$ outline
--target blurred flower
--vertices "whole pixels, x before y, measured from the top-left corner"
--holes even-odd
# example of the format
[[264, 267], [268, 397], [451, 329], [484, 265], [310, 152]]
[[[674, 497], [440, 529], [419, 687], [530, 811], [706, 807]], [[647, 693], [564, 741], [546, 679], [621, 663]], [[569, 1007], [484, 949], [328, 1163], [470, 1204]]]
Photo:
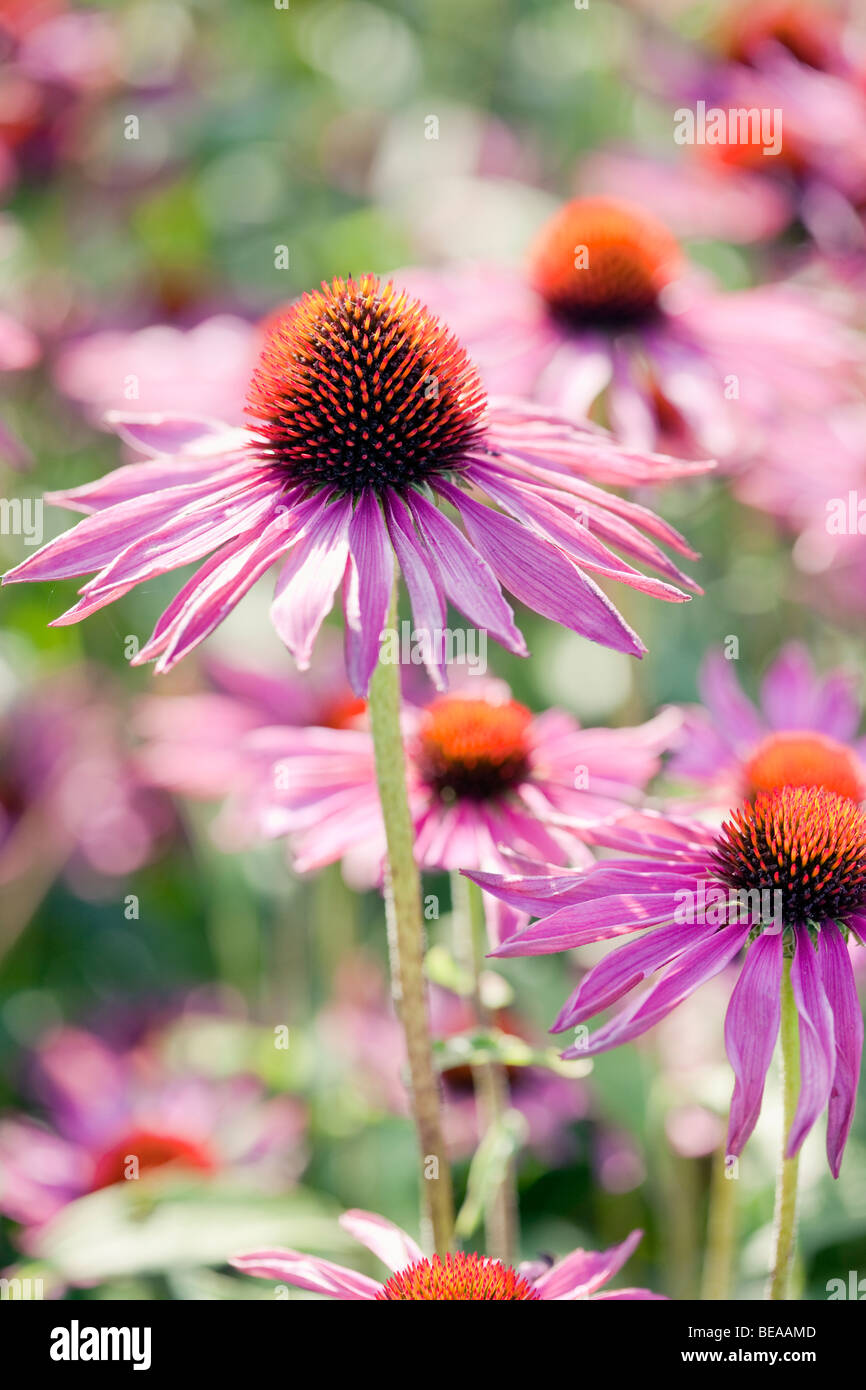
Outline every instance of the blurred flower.
[[120, 46], [114, 17], [97, 11], [70, 10], [61, 0], [5, 0], [0, 13], [0, 45], [3, 51], [3, 67], [0, 76], [0, 149], [10, 182], [22, 173], [30, 180], [50, 173], [65, 154], [74, 122], [97, 99], [118, 85]]
[[807, 651], [798, 643], [788, 643], [771, 664], [762, 683], [760, 707], [756, 708], [741, 690], [732, 662], [717, 652], [705, 658], [698, 682], [705, 708], [694, 707], [685, 711], [681, 735], [667, 770], [706, 789], [703, 799], [729, 806], [742, 799], [786, 785], [821, 786], [859, 802], [866, 796], [866, 740], [856, 738], [861, 713], [853, 677], [838, 669], [825, 677], [817, 675]]
[[103, 329], [71, 341], [61, 349], [52, 366], [56, 388], [86, 408], [91, 418], [100, 422], [108, 409], [129, 410], [131, 402], [141, 412], [175, 411], [223, 419], [234, 425], [242, 424], [246, 392], [262, 343], [262, 331], [245, 320], [230, 314], [217, 314], [188, 329], [168, 324], [154, 324], [135, 330]]
[[224, 797], [241, 786], [250, 763], [244, 744], [247, 735], [257, 729], [272, 725], [352, 728], [363, 718], [366, 705], [347, 685], [341, 655], [332, 649], [318, 657], [315, 670], [298, 675], [211, 658], [204, 667], [211, 690], [181, 695], [145, 697], [138, 705], [134, 725], [144, 741], [135, 759], [145, 781], [184, 795], [207, 798]]
[[761, 176], [761, 172], [730, 167], [718, 161], [714, 163], [685, 155], [677, 160], [650, 155], [637, 149], [624, 148], [593, 151], [579, 165], [577, 190], [581, 196], [625, 199], [651, 209], [674, 233], [685, 238], [714, 238], [738, 244], [770, 239], [782, 232], [793, 217], [793, 201], [779, 184]]
[[410, 1236], [384, 1217], [355, 1209], [342, 1214], [341, 1225], [376, 1255], [393, 1273], [384, 1283], [322, 1259], [289, 1250], [266, 1250], [236, 1257], [231, 1263], [242, 1272], [307, 1289], [345, 1301], [484, 1301], [609, 1299], [656, 1299], [662, 1297], [643, 1289], [632, 1288], [599, 1293], [599, 1289], [620, 1270], [640, 1242], [642, 1232], [634, 1231], [623, 1243], [599, 1254], [578, 1249], [551, 1267], [535, 1265], [522, 1271], [481, 1255], [460, 1253], [428, 1259]]
[[165, 1168], [205, 1178], [220, 1174], [253, 1176], [257, 1188], [281, 1190], [295, 1179], [305, 1162], [302, 1143], [306, 1122], [305, 1110], [293, 1097], [266, 1098], [258, 1081], [250, 1075], [221, 1080], [167, 1069], [152, 1044], [123, 1051], [112, 1050], [95, 1034], [64, 1027], [48, 1036], [36, 1052], [35, 1088], [46, 1109], [48, 1125], [21, 1114], [0, 1119], [0, 1209], [27, 1229], [43, 1225], [66, 1205], [85, 1194]]
[[739, 0], [726, 8], [709, 36], [709, 53], [693, 56], [691, 67], [685, 62], [680, 77], [687, 81], [686, 91], [715, 107], [781, 110], [783, 121], [782, 148], [777, 156], [764, 158], [761, 146], [747, 143], [705, 146], [706, 156], [720, 163], [759, 170], [765, 179], [776, 178], [794, 192], [801, 221], [825, 251], [866, 250], [866, 235], [854, 211], [866, 201], [866, 71], [862, 32], [858, 39], [839, 6], [802, 0]]
[[[415, 829], [415, 856], [425, 869], [510, 868], [514, 862], [502, 853], [559, 864], [590, 861], [580, 835], [586, 827], [621, 814], [658, 770], [661, 753], [671, 744], [679, 725], [679, 715], [668, 710], [637, 728], [583, 729], [568, 713], [552, 710], [538, 717], [509, 697], [508, 688], [500, 682], [470, 694], [464, 690], [434, 698], [425, 708], [407, 709], [404, 724], [409, 803]], [[378, 881], [385, 849], [384, 827], [379, 806], [372, 735], [368, 731], [272, 728], [249, 737], [246, 747], [260, 764], [245, 812], [251, 824], [268, 837], [288, 835], [297, 871], [307, 872], [347, 857], [357, 873], [363, 860], [367, 866], [367, 884]], [[514, 930], [515, 917], [491, 905], [489, 924], [494, 941]]]
[[[39, 360], [41, 353], [39, 341], [30, 329], [10, 315], [0, 312], [0, 373], [13, 372], [31, 367]], [[24, 467], [31, 462], [30, 451], [12, 430], [0, 418], [0, 460], [16, 468]]]
[[773, 443], [781, 417], [793, 424], [784, 446], [795, 451], [792, 467], [798, 466], [795, 422], [828, 419], [822, 436], [832, 458], [832, 412], [861, 397], [862, 351], [855, 335], [805, 290], [786, 283], [724, 294], [688, 268], [676, 238], [655, 216], [636, 204], [598, 197], [575, 199], [564, 206], [539, 232], [524, 274], [487, 264], [437, 271], [408, 271], [397, 277], [452, 323], [473, 354], [489, 390], [529, 394], [579, 420], [601, 401], [614, 434], [632, 449], [658, 448], [684, 456], [713, 456], [731, 467], [764, 466], [766, 459], [787, 465]]
[[[556, 1019], [554, 1031], [579, 1028], [578, 1040], [562, 1056], [583, 1058], [632, 1040], [664, 1018], [703, 983], [719, 974], [749, 945], [726, 1015], [724, 1041], [736, 1077], [725, 1153], [740, 1154], [759, 1116], [765, 1080], [779, 1030], [783, 958], [791, 956], [791, 980], [800, 1021], [801, 1083], [799, 1103], [787, 1141], [786, 1156], [794, 1156], [824, 1108], [828, 1105], [827, 1154], [832, 1173], [837, 1177], [854, 1110], [863, 1043], [863, 1021], [847, 944], [849, 932], [862, 943], [866, 937], [866, 813], [851, 801], [822, 788], [786, 786], [772, 793], [761, 793], [730, 816], [717, 835], [701, 824], [647, 813], [596, 831], [596, 840], [635, 857], [609, 859], [584, 870], [506, 877], [472, 871], [468, 876], [510, 904], [539, 916], [539, 921], [505, 942], [493, 955], [514, 956], [557, 952], [649, 928], [637, 942], [615, 949], [587, 973]], [[584, 1021], [630, 993], [638, 983], [660, 970], [660, 979], [592, 1034], [587, 1033]]]
[[93, 671], [81, 668], [55, 674], [49, 681], [22, 691], [0, 718], [0, 883], [8, 884], [35, 867], [50, 878], [65, 867], [75, 878], [85, 874], [111, 877], [128, 874], [149, 861], [174, 822], [168, 802], [143, 784], [122, 734], [122, 712], [106, 690], [104, 679]]
[[[53, 502], [92, 514], [6, 575], [5, 581], [64, 578], [98, 571], [60, 624], [76, 622], [149, 579], [211, 554], [162, 615], [135, 663], [157, 659], [157, 671], [167, 670], [211, 633], [264, 572], [288, 554], [271, 611], [273, 623], [303, 669], [339, 585], [343, 583], [348, 672], [355, 693], [365, 695], [376, 664], [394, 583], [394, 551], [407, 583], [418, 627], [431, 635], [446, 631], [446, 595], [476, 624], [519, 655], [527, 651], [499, 582], [534, 610], [612, 648], [639, 656], [646, 649], [585, 569], [667, 600], [682, 600], [681, 590], [640, 573], [608, 549], [606, 539], [681, 583], [684, 576], [643, 531], [689, 553], [684, 541], [652, 513], [609, 495], [592, 483], [652, 482], [705, 468], [628, 451], [591, 427], [573, 425], [551, 411], [517, 402], [487, 402], [474, 367], [451, 334], [419, 304], [369, 275], [307, 295], [272, 327], [249, 393], [254, 432], [168, 415], [117, 420], [121, 435], [155, 457], [78, 488], [52, 495]], [[443, 684], [445, 659], [426, 643], [427, 664], [434, 681]], [[434, 497], [456, 507], [470, 539], [434, 504]], [[469, 495], [471, 486], [508, 512], [495, 511]]]

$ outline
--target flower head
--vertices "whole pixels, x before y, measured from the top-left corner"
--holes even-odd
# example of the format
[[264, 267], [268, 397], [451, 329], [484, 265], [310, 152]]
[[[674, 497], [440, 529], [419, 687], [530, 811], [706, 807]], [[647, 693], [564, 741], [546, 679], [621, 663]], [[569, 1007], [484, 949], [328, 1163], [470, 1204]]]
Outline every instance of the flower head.
[[426, 1257], [413, 1238], [385, 1218], [369, 1212], [355, 1210], [344, 1212], [339, 1223], [378, 1257], [393, 1272], [383, 1283], [331, 1262], [290, 1250], [265, 1250], [235, 1257], [231, 1263], [241, 1272], [289, 1284], [344, 1301], [481, 1301], [611, 1299], [656, 1299], [662, 1296], [634, 1288], [599, 1293], [600, 1288], [619, 1271], [641, 1240], [642, 1232], [634, 1231], [623, 1243], [599, 1254], [578, 1249], [551, 1267], [542, 1263], [517, 1270], [475, 1252]]
[[[600, 410], [617, 438], [632, 448], [656, 448], [684, 457], [715, 457], [720, 464], [757, 474], [777, 470], [785, 477], [812, 462], [816, 437], [829, 458], [837, 455], [835, 416], [861, 398], [862, 358], [856, 338], [838, 315], [796, 286], [776, 284], [726, 294], [690, 265], [673, 232], [653, 213], [632, 200], [592, 195], [571, 199], [538, 229], [521, 272], [490, 264], [403, 273], [399, 278], [447, 318], [471, 351], [488, 389], [530, 396], [577, 420]], [[794, 422], [782, 445], [776, 439], [780, 417]], [[811, 430], [809, 445], [796, 439], [800, 420]]]
[[476, 368], [452, 334], [418, 302], [368, 274], [358, 282], [338, 280], [303, 298], [272, 325], [250, 387], [248, 410], [264, 456], [284, 470], [288, 485], [329, 486], [349, 496], [418, 486], [459, 467], [468, 452], [480, 446], [486, 401]]
[[816, 673], [806, 649], [792, 642], [778, 654], [765, 675], [757, 707], [745, 696], [736, 677], [733, 663], [720, 655], [709, 655], [702, 667], [698, 683], [704, 706], [684, 711], [684, 722], [669, 769], [672, 773], [701, 788], [700, 801], [727, 806], [786, 785], [823, 787], [860, 803], [866, 794], [866, 771], [863, 740], [855, 737], [861, 714], [850, 675], [838, 670], [823, 677]]
[[[95, 572], [76, 605], [56, 622], [73, 623], [120, 598], [136, 585], [192, 562], [204, 561], [170, 604], [135, 659], [167, 670], [210, 634], [273, 563], [284, 561], [270, 616], [301, 668], [308, 666], [314, 641], [339, 588], [343, 588], [348, 673], [356, 694], [366, 695], [389, 610], [396, 564], [405, 578], [418, 630], [428, 635], [426, 664], [435, 683], [445, 686], [445, 660], [433, 639], [447, 630], [447, 600], [511, 651], [527, 653], [500, 585], [536, 611], [598, 642], [639, 656], [645, 649], [588, 571], [670, 601], [686, 597], [676, 584], [689, 583], [655, 541], [661, 540], [690, 555], [684, 541], [647, 509], [605, 493], [598, 485], [657, 481], [706, 468], [622, 448], [601, 432], [530, 404], [487, 400], [473, 366], [453, 336], [423, 305], [370, 275], [357, 282], [338, 280], [305, 298], [272, 321], [250, 391], [251, 429], [231, 429], [212, 421], [174, 416], [112, 417], [122, 436], [152, 457], [49, 499], [87, 514], [77, 527], [49, 543], [5, 576], [5, 581], [54, 580]], [[629, 559], [659, 570], [674, 584], [644, 575]], [[442, 509], [452, 507], [465, 532]]]
[[846, 797], [820, 787], [784, 786], [770, 793], [764, 792], [732, 813], [722, 827], [714, 860], [721, 880], [735, 890], [746, 892], [780, 891], [783, 920], [788, 927], [827, 919], [839, 920], [866, 907], [866, 813]]
[[540, 232], [529, 256], [530, 281], [554, 313], [577, 326], [604, 325], [625, 327], [646, 322], [657, 311], [661, 292], [682, 270], [682, 256], [676, 239], [664, 225], [642, 209], [612, 199], [584, 198], [567, 203]]
[[35, 1056], [34, 1085], [48, 1125], [26, 1115], [7, 1115], [0, 1119], [0, 1156], [4, 1177], [0, 1205], [4, 1213], [30, 1230], [41, 1226], [77, 1198], [130, 1178], [167, 1168], [203, 1178], [254, 1170], [258, 1181], [285, 1187], [298, 1175], [304, 1163], [302, 1140], [307, 1120], [302, 1106], [290, 1095], [269, 1100], [252, 1075], [217, 1079], [171, 1065], [161, 1054], [155, 1037], [131, 1047], [115, 1047], [95, 1034], [69, 1027], [53, 1031], [40, 1042]]
[[[555, 1022], [554, 1032], [578, 1026], [581, 1035], [564, 1057], [588, 1056], [638, 1037], [747, 950], [726, 1014], [725, 1046], [736, 1076], [726, 1153], [739, 1154], [756, 1124], [779, 1027], [783, 959], [791, 958], [791, 980], [799, 1017], [802, 1080], [799, 1102], [787, 1140], [786, 1154], [793, 1157], [826, 1105], [828, 1157], [834, 1177], [838, 1174], [854, 1110], [863, 1043], [863, 1023], [847, 941], [849, 933], [862, 943], [866, 937], [866, 815], [855, 803], [826, 789], [785, 787], [737, 809], [717, 834], [700, 824], [646, 813], [594, 832], [594, 839], [627, 853], [583, 870], [508, 876], [471, 872], [469, 876], [510, 905], [532, 912], [540, 919], [503, 943], [494, 954], [511, 956], [556, 952], [646, 929], [639, 939], [614, 950], [587, 972]], [[631, 998], [608, 1022], [587, 1035], [585, 1020], [629, 995], [653, 974], [659, 978], [648, 990]]]
[[[675, 737], [679, 717], [668, 711], [638, 728], [583, 729], [566, 713], [554, 710], [538, 717], [512, 699], [503, 684], [491, 682], [471, 695], [465, 689], [434, 698], [426, 707], [408, 709], [404, 720], [409, 800], [416, 833], [416, 857], [426, 869], [507, 868], [501, 845], [526, 858], [556, 863], [587, 862], [590, 856], [582, 842], [584, 828], [622, 814], [660, 766], [660, 755]], [[258, 765], [242, 815], [259, 834], [288, 835], [296, 868], [304, 873], [340, 858], [348, 861], [354, 881], [377, 882], [384, 851], [384, 829], [379, 808], [372, 739], [367, 731], [271, 728], [250, 736], [244, 747]], [[515, 928], [515, 915], [491, 905], [488, 922], [495, 941]]]

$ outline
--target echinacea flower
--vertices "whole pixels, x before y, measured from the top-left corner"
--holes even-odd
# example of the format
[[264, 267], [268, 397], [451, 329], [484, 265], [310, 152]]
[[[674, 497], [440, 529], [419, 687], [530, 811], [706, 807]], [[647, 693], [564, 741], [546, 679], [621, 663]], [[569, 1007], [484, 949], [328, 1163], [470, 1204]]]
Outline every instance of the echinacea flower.
[[[415, 830], [415, 856], [420, 867], [435, 870], [468, 868], [506, 869], [513, 862], [503, 857], [501, 846], [527, 858], [562, 864], [591, 859], [580, 838], [583, 828], [623, 813], [660, 767], [660, 754], [671, 744], [679, 725], [679, 715], [667, 710], [640, 727], [585, 730], [567, 713], [553, 709], [538, 717], [512, 698], [502, 682], [475, 693], [464, 689], [436, 697], [423, 708], [406, 707], [404, 726], [409, 804]], [[384, 826], [378, 799], [372, 734], [364, 730], [272, 728], [249, 736], [245, 751], [259, 762], [259, 774], [250, 778], [245, 817], [266, 837], [288, 835], [296, 871], [308, 872], [340, 859], [348, 859], [357, 872], [366, 863], [368, 884], [379, 880], [385, 848]], [[488, 919], [494, 940], [515, 927], [514, 914], [492, 909]]]
[[[780, 415], [808, 421], [858, 398], [863, 357], [853, 333], [800, 288], [780, 283], [726, 294], [705, 281], [690, 267], [675, 236], [655, 215], [632, 201], [587, 196], [567, 202], [538, 232], [523, 271], [485, 263], [436, 271], [407, 271], [398, 278], [446, 318], [468, 345], [489, 390], [526, 394], [579, 420], [600, 404], [615, 436], [632, 448], [659, 448], [684, 456], [712, 456], [729, 467], [759, 466], [772, 447]], [[830, 418], [825, 427], [826, 450], [832, 456]]]
[[[473, 872], [468, 876], [505, 901], [539, 917], [538, 921], [501, 945], [494, 955], [515, 956], [556, 952], [641, 931], [640, 939], [612, 951], [586, 974], [558, 1016], [552, 1031], [579, 1028], [580, 1036], [564, 1057], [593, 1055], [640, 1036], [747, 949], [725, 1018], [725, 1044], [735, 1075], [726, 1153], [738, 1156], [756, 1124], [779, 1027], [783, 961], [788, 956], [799, 1023], [801, 1085], [798, 1106], [786, 1141], [786, 1156], [794, 1156], [826, 1105], [828, 1162], [837, 1177], [855, 1105], [863, 1042], [863, 1022], [847, 940], [850, 933], [862, 944], [866, 938], [866, 812], [849, 799], [820, 787], [787, 787], [760, 794], [733, 812], [717, 834], [701, 824], [648, 813], [596, 832], [597, 841], [625, 851], [629, 857], [608, 859], [584, 871], [502, 876]], [[659, 979], [591, 1033], [584, 1022], [629, 994], [638, 984], [657, 973]]]
[[143, 742], [135, 762], [145, 782], [193, 798], [214, 798], [228, 795], [240, 785], [249, 763], [243, 742], [254, 730], [276, 724], [301, 727], [310, 725], [335, 729], [356, 727], [363, 718], [367, 705], [348, 687], [339, 651], [329, 649], [318, 656], [314, 670], [299, 674], [214, 657], [204, 665], [208, 688], [186, 694], [145, 697], [138, 705], [133, 723]]
[[[694, 59], [692, 86], [714, 106], [782, 111], [782, 145], [776, 157], [764, 157], [761, 146], [745, 142], [705, 147], [735, 165], [761, 169], [764, 176], [782, 178], [797, 192], [800, 217], [817, 242], [829, 250], [841, 249], [855, 237], [856, 215], [866, 195], [866, 102], [861, 38], [848, 28], [842, 10], [817, 0], [742, 0], [729, 6], [716, 27], [708, 56]], [[862, 231], [857, 239], [861, 253], [866, 245]]]
[[80, 667], [56, 673], [49, 682], [21, 687], [0, 715], [0, 887], [35, 869], [46, 887], [54, 875], [64, 870], [81, 882], [130, 874], [149, 861], [175, 823], [171, 805], [138, 772], [130, 748], [125, 744], [121, 706], [111, 700], [103, 672]]
[[[53, 580], [97, 572], [58, 624], [74, 623], [156, 576], [209, 556], [166, 609], [134, 661], [167, 670], [213, 631], [259, 578], [278, 560], [284, 560], [271, 613], [275, 628], [302, 668], [308, 664], [316, 635], [342, 584], [349, 678], [357, 694], [366, 695], [388, 614], [397, 563], [405, 578], [418, 628], [433, 635], [446, 630], [446, 598], [511, 651], [525, 655], [525, 646], [499, 583], [534, 610], [612, 648], [640, 656], [644, 646], [586, 570], [671, 601], [686, 597], [674, 584], [646, 576], [615, 554], [608, 542], [675, 581], [688, 582], [655, 542], [656, 538], [687, 554], [685, 542], [655, 515], [596, 486], [656, 481], [704, 468], [621, 448], [605, 433], [520, 401], [488, 402], [475, 368], [455, 338], [424, 306], [369, 274], [358, 281], [339, 279], [304, 297], [272, 324], [249, 392], [250, 431], [177, 416], [114, 419], [121, 434], [152, 457], [50, 499], [88, 514], [74, 529], [50, 542], [5, 576], [5, 581]], [[444, 682], [444, 656], [428, 660], [433, 679]], [[465, 535], [436, 503], [451, 504], [466, 528]]]
[[176, 410], [207, 416], [217, 415], [232, 425], [242, 425], [246, 390], [261, 347], [261, 331], [235, 314], [215, 314], [188, 328], [157, 322], [138, 329], [101, 328], [66, 342], [56, 356], [51, 370], [56, 388], [86, 409], [89, 417], [100, 422], [107, 411], [128, 409], [133, 401], [137, 410], [147, 413]]
[[349, 1210], [340, 1217], [340, 1225], [366, 1247], [392, 1272], [384, 1282], [314, 1256], [290, 1250], [265, 1250], [237, 1256], [230, 1262], [241, 1272], [319, 1293], [343, 1301], [573, 1301], [591, 1298], [601, 1300], [642, 1300], [663, 1298], [644, 1289], [634, 1288], [598, 1292], [622, 1267], [640, 1242], [643, 1232], [633, 1231], [621, 1244], [599, 1253], [578, 1249], [550, 1267], [541, 1262], [517, 1270], [476, 1252], [427, 1257], [411, 1236], [380, 1215], [360, 1210]]
[[291, 1183], [304, 1166], [303, 1137], [307, 1121], [303, 1106], [290, 1095], [269, 1099], [252, 1074], [219, 1079], [171, 1068], [159, 1056], [152, 1042], [128, 1049], [114, 1049], [95, 1034], [67, 1026], [48, 1035], [36, 1049], [35, 1089], [46, 1113], [47, 1125], [28, 1115], [7, 1115], [0, 1119], [0, 1210], [26, 1228], [25, 1239], [75, 1198], [125, 1180], [167, 1168], [205, 1180], [221, 1173], [252, 1174], [260, 1191], [263, 1185], [281, 1190]]
[[766, 671], [757, 709], [740, 688], [733, 663], [720, 653], [708, 655], [702, 667], [698, 683], [704, 707], [688, 708], [674, 754], [668, 765], [669, 772], [701, 787], [705, 798], [728, 806], [742, 799], [787, 785], [823, 787], [859, 802], [866, 798], [866, 740], [856, 738], [861, 712], [852, 676], [839, 669], [822, 678], [815, 670], [807, 650], [797, 643], [788, 643]]

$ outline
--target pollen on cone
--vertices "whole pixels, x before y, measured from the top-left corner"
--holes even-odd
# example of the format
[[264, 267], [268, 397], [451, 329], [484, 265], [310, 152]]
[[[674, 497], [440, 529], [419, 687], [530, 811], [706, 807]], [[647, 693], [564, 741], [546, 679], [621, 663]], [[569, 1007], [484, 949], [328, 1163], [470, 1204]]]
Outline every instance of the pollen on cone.
[[660, 292], [680, 272], [681, 256], [677, 240], [661, 222], [642, 210], [612, 199], [584, 198], [570, 201], [542, 229], [530, 254], [530, 274], [533, 285], [554, 311], [578, 323], [626, 323], [643, 319], [655, 308]]
[[307, 295], [267, 323], [264, 346], [249, 389], [247, 409], [263, 457], [284, 467], [288, 485], [334, 486], [341, 492], [354, 494], [370, 486], [404, 488], [457, 467], [478, 437], [487, 400], [476, 369], [457, 339], [422, 304], [374, 275], [364, 275], [359, 281], [338, 279]]

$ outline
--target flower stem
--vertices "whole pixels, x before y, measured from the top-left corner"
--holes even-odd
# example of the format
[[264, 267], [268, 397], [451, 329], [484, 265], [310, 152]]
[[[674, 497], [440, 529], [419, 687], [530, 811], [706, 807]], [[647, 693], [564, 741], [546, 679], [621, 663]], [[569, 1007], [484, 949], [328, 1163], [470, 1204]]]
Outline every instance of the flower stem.
[[[481, 980], [486, 938], [483, 897], [479, 887], [458, 873], [452, 873], [452, 892], [455, 946], [459, 962], [470, 977], [476, 1020], [484, 1028], [495, 1028], [495, 1018], [482, 999]], [[518, 1222], [515, 1164], [509, 1160], [500, 1182], [490, 1194], [485, 1206], [486, 1249], [491, 1256], [510, 1266], [514, 1261]], [[472, 1068], [480, 1135], [499, 1128], [509, 1107], [509, 1092], [506, 1069], [493, 1058]]]
[[783, 1085], [783, 1126], [781, 1154], [778, 1172], [774, 1224], [774, 1260], [767, 1295], [768, 1300], [781, 1301], [788, 1299], [789, 1282], [795, 1244], [797, 1212], [797, 1189], [799, 1157], [785, 1158], [785, 1148], [797, 1108], [800, 1085], [799, 1018], [791, 981], [791, 960], [786, 958], [784, 964], [781, 1006], [781, 1046]]
[[[400, 720], [401, 702], [399, 665], [380, 661], [370, 684], [369, 705], [378, 787], [386, 833], [387, 861], [385, 877], [386, 903], [392, 970], [392, 987], [405, 1037], [408, 1062], [410, 1099], [421, 1152], [425, 1204], [432, 1225], [433, 1241], [437, 1253], [444, 1256], [452, 1244], [454, 1217], [451, 1175], [443, 1135], [440, 1086], [434, 1064], [424, 977], [424, 933], [420, 879], [414, 856], [414, 836], [407, 795], [404, 751]], [[391, 627], [396, 621], [396, 593], [389, 618]]]
[[736, 1192], [735, 1171], [730, 1169], [724, 1145], [714, 1157], [711, 1181], [707, 1230], [707, 1243], [701, 1293], [702, 1301], [724, 1301], [730, 1299], [734, 1263], [736, 1228]]

